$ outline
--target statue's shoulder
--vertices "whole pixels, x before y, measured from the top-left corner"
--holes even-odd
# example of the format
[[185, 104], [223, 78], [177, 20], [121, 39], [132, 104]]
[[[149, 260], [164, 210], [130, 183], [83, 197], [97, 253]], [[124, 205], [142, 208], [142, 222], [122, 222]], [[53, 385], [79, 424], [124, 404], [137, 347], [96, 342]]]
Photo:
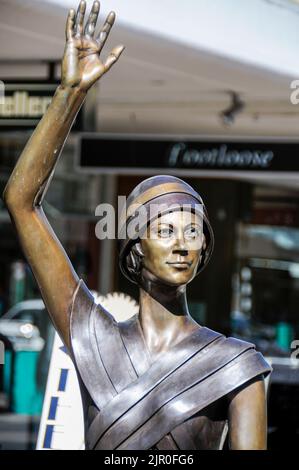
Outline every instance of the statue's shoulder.
[[79, 279], [78, 283], [73, 295], [72, 300], [72, 310], [79, 304], [80, 307], [87, 306], [91, 306], [94, 302], [94, 298], [91, 292], [88, 288], [83, 279]]
[[[265, 377], [272, 372], [272, 368], [260, 351], [258, 351], [254, 343], [235, 337], [228, 337], [218, 332], [219, 337], [221, 340], [221, 348], [223, 348], [223, 352], [227, 357], [227, 364], [235, 364], [235, 367], [240, 371], [245, 368], [252, 371], [253, 376], [263, 375]], [[209, 334], [217, 335], [217, 332], [213, 330], [209, 330]], [[218, 343], [215, 340], [215, 345]]]
[[91, 316], [97, 318], [107, 321], [114, 324], [116, 323], [113, 316], [96, 300], [91, 290], [87, 286], [83, 279], [80, 279], [74, 292], [72, 299], [70, 313], [71, 325], [77, 320], [83, 325], [83, 323], [90, 323], [89, 319]]
[[255, 344], [235, 337], [227, 336], [222, 333], [218, 331], [216, 331], [207, 327], [202, 327], [202, 329], [205, 333], [205, 336], [211, 339], [221, 339], [222, 341], [223, 347], [228, 348], [244, 350], [245, 349], [256, 349], [256, 348]]
[[254, 343], [241, 339], [234, 337], [232, 337], [228, 336], [230, 337], [225, 337], [225, 344], [227, 348], [239, 349], [240, 351], [243, 350], [249, 350], [251, 349], [256, 350], [256, 346]]

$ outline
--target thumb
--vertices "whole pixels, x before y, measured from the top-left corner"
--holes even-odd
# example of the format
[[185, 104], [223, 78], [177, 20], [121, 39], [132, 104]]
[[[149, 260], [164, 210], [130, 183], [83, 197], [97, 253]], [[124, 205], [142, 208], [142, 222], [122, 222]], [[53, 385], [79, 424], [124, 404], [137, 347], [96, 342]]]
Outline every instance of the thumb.
[[104, 64], [105, 72], [107, 72], [118, 59], [122, 53], [125, 48], [125, 46], [123, 45], [118, 45], [120, 46], [116, 46], [111, 52], [107, 58]]

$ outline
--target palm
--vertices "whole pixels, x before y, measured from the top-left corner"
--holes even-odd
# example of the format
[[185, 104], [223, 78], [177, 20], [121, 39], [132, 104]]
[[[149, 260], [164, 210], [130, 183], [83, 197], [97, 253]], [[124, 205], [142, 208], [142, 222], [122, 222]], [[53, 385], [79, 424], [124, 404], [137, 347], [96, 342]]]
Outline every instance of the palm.
[[99, 48], [95, 41], [84, 38], [82, 39], [74, 39], [67, 42], [63, 62], [63, 80], [66, 86], [75, 86], [79, 85], [85, 88], [92, 85], [104, 72], [104, 65], [99, 56]]
[[99, 34], [95, 39], [94, 35], [99, 9], [99, 4], [96, 0], [94, 3], [83, 32], [84, 15], [86, 6], [85, 1], [81, 1], [76, 16], [74, 10], [70, 10], [67, 22], [66, 31], [67, 40], [62, 63], [62, 81], [63, 85], [72, 87], [77, 86], [86, 90], [109, 69], [118, 58], [123, 50], [125, 46], [119, 46], [113, 49], [105, 62], [102, 62], [99, 55], [107, 39], [112, 26], [114, 22], [115, 16], [113, 12], [109, 14], [104, 25]]

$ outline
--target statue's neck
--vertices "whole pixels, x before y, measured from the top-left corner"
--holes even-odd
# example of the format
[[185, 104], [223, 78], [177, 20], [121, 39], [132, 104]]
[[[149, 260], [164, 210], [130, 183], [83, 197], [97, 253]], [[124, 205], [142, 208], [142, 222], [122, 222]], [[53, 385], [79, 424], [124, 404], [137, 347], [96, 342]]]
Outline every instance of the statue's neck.
[[154, 282], [143, 280], [140, 286], [140, 297], [139, 302], [140, 306], [139, 319], [145, 340], [149, 350], [153, 356], [166, 351], [200, 326], [192, 319], [189, 313], [186, 297], [186, 286], [173, 287]]

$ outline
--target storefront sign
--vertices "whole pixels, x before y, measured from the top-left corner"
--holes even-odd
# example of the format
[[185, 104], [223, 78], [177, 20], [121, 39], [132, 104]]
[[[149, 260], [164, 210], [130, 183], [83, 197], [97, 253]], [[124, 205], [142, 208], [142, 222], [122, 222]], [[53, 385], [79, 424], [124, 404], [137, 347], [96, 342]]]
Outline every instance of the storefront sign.
[[[35, 127], [45, 112], [51, 101], [57, 87], [58, 83], [10, 83], [4, 82], [4, 97], [0, 102], [0, 130], [30, 129]], [[81, 123], [81, 113], [79, 113], [73, 128], [75, 130], [82, 130]]]
[[299, 171], [299, 143], [267, 142], [214, 141], [202, 140], [195, 141], [187, 140], [174, 141], [169, 139], [153, 138], [142, 138], [126, 136], [103, 136], [96, 134], [82, 134], [79, 143], [79, 168], [94, 171], [116, 171], [129, 173], [131, 169], [150, 170], [193, 170], [197, 169], [206, 170], [216, 170], [273, 172], [295, 172]]

